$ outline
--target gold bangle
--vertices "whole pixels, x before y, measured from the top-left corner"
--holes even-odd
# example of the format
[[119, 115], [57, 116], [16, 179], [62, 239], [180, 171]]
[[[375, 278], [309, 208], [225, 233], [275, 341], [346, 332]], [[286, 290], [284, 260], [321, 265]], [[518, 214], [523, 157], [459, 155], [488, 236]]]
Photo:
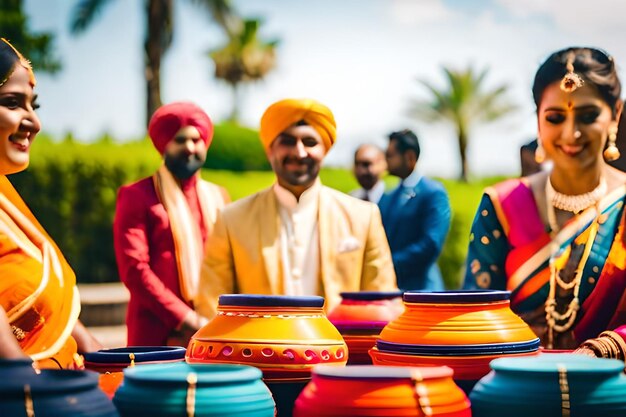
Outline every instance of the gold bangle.
[[623, 361], [626, 360], [626, 342], [617, 332], [608, 330], [600, 334], [600, 336], [606, 336], [616, 343], [620, 351], [621, 355], [621, 356], [617, 358]]
[[582, 346], [578, 348], [572, 353], [577, 354], [579, 354], [588, 356], [593, 357], [597, 357], [596, 353], [593, 350], [586, 346]]

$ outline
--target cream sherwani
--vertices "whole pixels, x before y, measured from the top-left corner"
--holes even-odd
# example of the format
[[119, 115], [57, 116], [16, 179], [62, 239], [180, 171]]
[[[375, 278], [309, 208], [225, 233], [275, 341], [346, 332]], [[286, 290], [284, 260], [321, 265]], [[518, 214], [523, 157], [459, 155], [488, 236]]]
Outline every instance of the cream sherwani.
[[[207, 243], [199, 287], [199, 294], [194, 304], [199, 314], [210, 318], [215, 315], [219, 295], [233, 293], [277, 295], [285, 294], [280, 245], [280, 234], [281, 226], [276, 195], [271, 187], [229, 205], [219, 215], [212, 235]], [[319, 194], [318, 225], [319, 247], [319, 294], [326, 298], [326, 310], [330, 309], [340, 302], [340, 291], [390, 291], [396, 289], [396, 280], [390, 252], [378, 207], [373, 203], [362, 201], [322, 185]]]

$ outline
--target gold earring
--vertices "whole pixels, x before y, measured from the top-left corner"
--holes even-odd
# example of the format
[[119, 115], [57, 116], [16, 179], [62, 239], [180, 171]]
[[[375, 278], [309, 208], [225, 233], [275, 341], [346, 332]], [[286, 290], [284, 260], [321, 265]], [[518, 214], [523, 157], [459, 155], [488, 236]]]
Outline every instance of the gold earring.
[[534, 157], [535, 161], [539, 164], [543, 163], [545, 161], [546, 157], [545, 151], [542, 145], [542, 142], [538, 140], [538, 145], [535, 151]]
[[608, 143], [606, 148], [603, 153], [604, 159], [609, 162], [619, 159], [620, 155], [620, 151], [616, 145], [617, 133], [618, 129], [616, 124], [612, 124], [609, 128], [608, 137]]

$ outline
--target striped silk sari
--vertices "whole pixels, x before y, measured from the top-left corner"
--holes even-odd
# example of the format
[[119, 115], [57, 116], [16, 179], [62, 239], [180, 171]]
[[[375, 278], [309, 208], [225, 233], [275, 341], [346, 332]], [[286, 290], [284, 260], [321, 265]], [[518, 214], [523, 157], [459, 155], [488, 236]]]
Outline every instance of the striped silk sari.
[[590, 235], [591, 225], [597, 221], [598, 227], [589, 256], [583, 266], [579, 293], [580, 309], [567, 337], [562, 339], [561, 348], [572, 348], [582, 341], [596, 336], [604, 330], [611, 329], [626, 323], [626, 245], [624, 241], [624, 202], [626, 194], [626, 186], [622, 186], [605, 196], [598, 204], [599, 214], [596, 207], [591, 207], [574, 216], [558, 233], [551, 234], [542, 221], [530, 186], [522, 179], [511, 179], [486, 189], [472, 226], [468, 253], [465, 288], [485, 288], [511, 290], [511, 308], [525, 320], [545, 343], [546, 322], [545, 305], [550, 289], [550, 258], [561, 253], [574, 253], [574, 247], [584, 246]]

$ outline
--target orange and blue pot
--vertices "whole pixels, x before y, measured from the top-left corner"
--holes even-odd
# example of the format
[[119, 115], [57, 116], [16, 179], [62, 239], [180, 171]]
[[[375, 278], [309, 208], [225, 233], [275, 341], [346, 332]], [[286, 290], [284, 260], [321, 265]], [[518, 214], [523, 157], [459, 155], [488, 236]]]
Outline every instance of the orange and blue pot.
[[541, 342], [525, 322], [510, 309], [508, 291], [487, 291], [424, 292], [405, 292], [403, 298], [405, 305], [405, 312], [385, 327], [370, 354], [375, 365], [425, 366], [442, 365], [451, 367], [454, 371], [456, 381], [468, 392], [477, 380], [489, 372], [489, 361], [504, 356], [523, 356], [536, 355]]
[[348, 364], [372, 364], [368, 351], [374, 346], [381, 330], [391, 321], [397, 318], [404, 310], [401, 291], [383, 292], [366, 291], [362, 292], [341, 292], [342, 301], [328, 314], [328, 318], [341, 333], [348, 347], [349, 353]]
[[128, 367], [139, 365], [176, 362], [184, 362], [186, 350], [184, 347], [162, 346], [134, 346], [132, 347], [106, 349], [84, 354], [85, 364], [85, 368], [100, 373], [99, 380], [99, 386], [111, 399], [123, 380], [123, 370]]

